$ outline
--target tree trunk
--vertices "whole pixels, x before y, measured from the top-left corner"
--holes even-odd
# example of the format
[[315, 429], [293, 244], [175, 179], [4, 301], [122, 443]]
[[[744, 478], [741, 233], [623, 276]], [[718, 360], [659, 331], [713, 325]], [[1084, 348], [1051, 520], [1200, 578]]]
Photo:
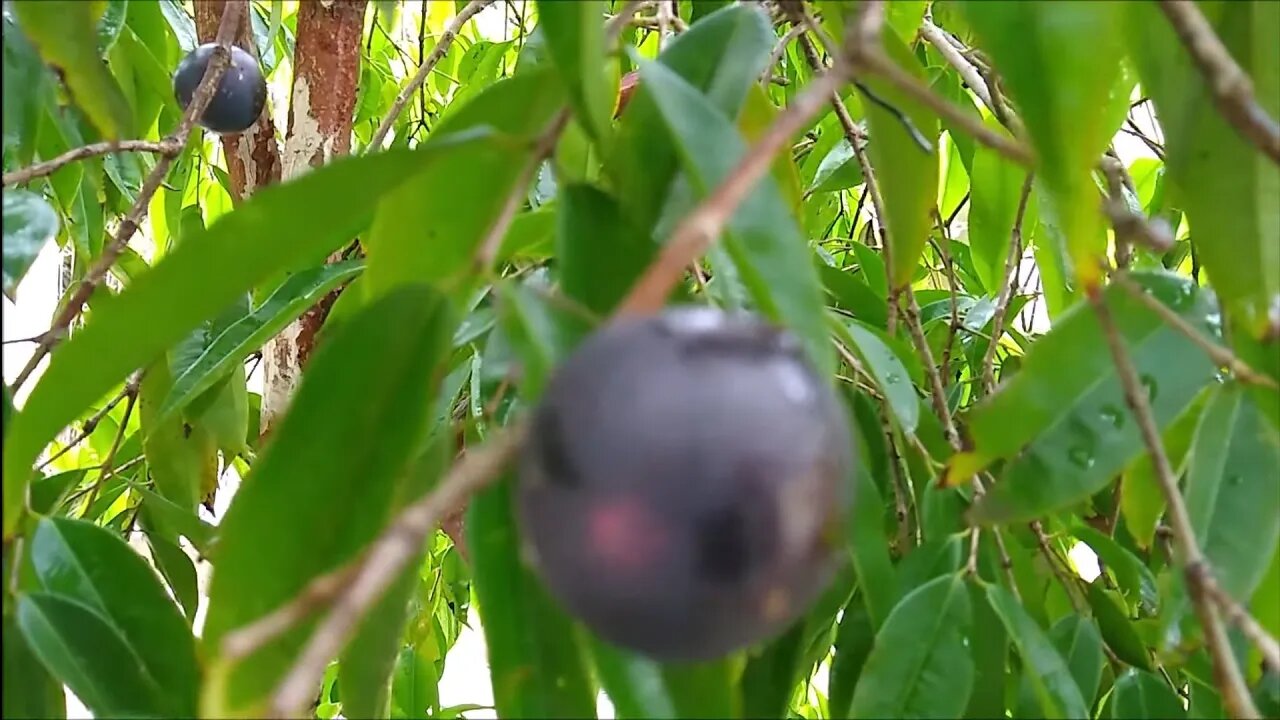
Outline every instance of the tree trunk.
[[[282, 164], [269, 105], [253, 126], [243, 133], [223, 136], [221, 141], [233, 192], [233, 200], [238, 204], [259, 188], [280, 181]], [[200, 42], [205, 43], [214, 41], [226, 0], [196, 0], [194, 5], [197, 31]], [[247, 12], [242, 14], [234, 43], [256, 57], [261, 57], [250, 32], [250, 19]]]
[[[288, 132], [281, 157], [283, 176], [287, 181], [350, 151], [353, 114], [359, 81], [360, 51], [367, 0], [308, 0], [299, 4]], [[336, 290], [324, 298], [267, 344], [263, 354], [264, 384], [261, 423], [263, 437], [267, 436], [288, 405], [314, 346], [317, 334], [337, 296]]]

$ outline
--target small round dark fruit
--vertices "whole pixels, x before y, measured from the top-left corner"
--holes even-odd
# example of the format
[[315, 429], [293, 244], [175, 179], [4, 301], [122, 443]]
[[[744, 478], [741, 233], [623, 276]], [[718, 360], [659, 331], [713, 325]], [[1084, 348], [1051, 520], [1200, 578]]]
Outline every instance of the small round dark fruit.
[[665, 662], [714, 659], [775, 637], [812, 605], [837, 570], [855, 456], [848, 421], [829, 383], [814, 371], [795, 336], [750, 315], [686, 306], [650, 318], [617, 320], [588, 337], [555, 372], [536, 411], [520, 463], [517, 509], [527, 559], [555, 599], [602, 639]]
[[[206, 109], [197, 122], [209, 130], [223, 135], [243, 132], [253, 125], [262, 113], [267, 100], [267, 88], [265, 79], [257, 60], [242, 48], [232, 46], [229, 64], [219, 83], [216, 91]], [[217, 47], [216, 43], [208, 43], [198, 47], [185, 57], [179, 65], [173, 79], [175, 96], [184, 111], [189, 105], [195, 92], [201, 81]]]

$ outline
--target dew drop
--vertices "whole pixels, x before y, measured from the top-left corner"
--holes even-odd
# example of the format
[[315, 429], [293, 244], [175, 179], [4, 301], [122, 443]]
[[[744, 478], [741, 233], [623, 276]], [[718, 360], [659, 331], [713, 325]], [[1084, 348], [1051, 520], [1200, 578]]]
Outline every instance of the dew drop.
[[1102, 408], [1100, 412], [1100, 416], [1103, 422], [1113, 427], [1118, 429], [1123, 426], [1125, 419], [1125, 415], [1124, 411], [1117, 407], [1112, 405], [1107, 405]]
[[1146, 391], [1148, 401], [1153, 401], [1157, 395], [1158, 387], [1155, 378], [1148, 374], [1143, 374], [1140, 378], [1141, 383]]
[[1068, 458], [1072, 464], [1081, 469], [1088, 469], [1092, 467], [1096, 461], [1093, 453], [1089, 448], [1081, 446], [1077, 446], [1071, 448], [1068, 452]]
[[1227, 483], [1232, 486], [1240, 486], [1243, 482], [1243, 477], [1239, 475], [1232, 475], [1227, 478]]
[[885, 375], [885, 383], [890, 385], [899, 383], [902, 379], [896, 372], [891, 372]]

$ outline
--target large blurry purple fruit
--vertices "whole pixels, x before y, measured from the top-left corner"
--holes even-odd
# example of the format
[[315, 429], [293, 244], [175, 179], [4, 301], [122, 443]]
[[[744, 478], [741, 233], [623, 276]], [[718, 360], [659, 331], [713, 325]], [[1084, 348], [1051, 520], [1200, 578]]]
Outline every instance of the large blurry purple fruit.
[[829, 583], [837, 566], [854, 460], [847, 417], [827, 381], [814, 372], [795, 337], [752, 316], [691, 307], [670, 310], [656, 317], [615, 321], [586, 339], [555, 373], [537, 410], [521, 461], [517, 503], [527, 557], [554, 597], [601, 638], [660, 660], [709, 660], [776, 636], [808, 609]]
[[[242, 48], [232, 46], [229, 64], [218, 85], [217, 90], [197, 123], [215, 133], [228, 134], [244, 132], [255, 123], [265, 107], [267, 92], [265, 79], [256, 59]], [[184, 110], [188, 107], [214, 54], [216, 43], [208, 43], [198, 47], [182, 60], [173, 78], [176, 99]]]

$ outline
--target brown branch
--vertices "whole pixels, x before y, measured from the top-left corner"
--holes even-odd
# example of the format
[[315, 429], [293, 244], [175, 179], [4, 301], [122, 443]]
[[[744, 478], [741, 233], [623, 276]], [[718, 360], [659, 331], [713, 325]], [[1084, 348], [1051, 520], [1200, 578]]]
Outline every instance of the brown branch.
[[1226, 619], [1238, 628], [1260, 650], [1265, 664], [1273, 671], [1280, 671], [1280, 642], [1258, 623], [1255, 618], [1220, 586], [1212, 576], [1206, 576], [1202, 580], [1206, 592], [1218, 605]]
[[[151, 199], [161, 186], [176, 155], [162, 154], [143, 184], [133, 205], [119, 225], [111, 243], [104, 248], [101, 257], [89, 270], [52, 324], [49, 332], [37, 345], [30, 359], [16, 377], [11, 386], [15, 391], [22, 385], [82, 311], [84, 305], [125, 249], [147, 213]], [[203, 114], [213, 97], [230, 61], [230, 46], [240, 15], [248, 7], [246, 0], [242, 2], [228, 2], [224, 10], [216, 41], [217, 45], [204, 75], [177, 129], [164, 142], [183, 148], [197, 119]]]
[[[85, 504], [86, 511], [91, 508], [106, 480], [112, 475], [115, 458], [126, 432], [127, 426], [138, 396], [137, 391], [127, 394], [127, 400], [122, 419], [118, 426], [111, 445], [99, 471], [99, 475], [91, 489], [89, 496]], [[142, 374], [140, 371], [130, 382], [132, 384], [136, 381], [140, 383]]]
[[945, 389], [942, 382], [931, 350], [925, 337], [920, 321], [920, 309], [914, 293], [908, 283], [903, 294], [907, 297], [907, 309], [905, 316], [907, 327], [919, 354], [931, 388], [931, 396], [935, 412], [942, 423], [945, 436], [952, 447], [958, 450], [961, 446], [959, 435], [946, 399]]
[[1086, 288], [1087, 295], [1095, 311], [1118, 373], [1128, 405], [1138, 425], [1150, 455], [1155, 473], [1166, 500], [1172, 537], [1183, 568], [1192, 602], [1204, 632], [1206, 644], [1213, 662], [1215, 680], [1229, 714], [1235, 718], [1260, 718], [1238, 666], [1217, 609], [1207, 590], [1210, 572], [1195, 536], [1192, 524], [1147, 397], [1134, 366], [1099, 288]]
[[1252, 81], [1231, 55], [1199, 8], [1189, 0], [1160, 0], [1159, 5], [1208, 85], [1220, 113], [1244, 136], [1276, 162], [1280, 164], [1280, 124], [1263, 109], [1254, 96]]
[[605, 48], [612, 48], [617, 44], [623, 31], [632, 17], [640, 10], [651, 5], [653, 0], [629, 0], [619, 11], [618, 13], [607, 20], [605, 28]]
[[379, 150], [386, 137], [402, 111], [433, 69], [444, 56], [465, 23], [495, 0], [471, 0], [444, 28], [435, 46], [411, 79], [401, 90], [381, 124], [377, 129], [366, 147], [366, 152]]
[[522, 207], [528, 188], [543, 161], [552, 153], [561, 134], [571, 115], [570, 110], [566, 107], [557, 112], [547, 129], [537, 138], [530, 156], [507, 196], [499, 213], [486, 235], [479, 245], [474, 264], [476, 272], [484, 272], [491, 266], [499, 251], [503, 240], [515, 216]]
[[1168, 252], [1174, 245], [1173, 230], [1166, 221], [1159, 218], [1149, 220], [1144, 214], [1134, 211], [1124, 199], [1124, 189], [1132, 189], [1133, 181], [1119, 158], [1108, 153], [1103, 155], [1098, 164], [1106, 179], [1108, 191], [1102, 207], [1114, 226], [1116, 240], [1116, 267], [1126, 269], [1132, 258], [1132, 244], [1136, 241], [1158, 253]]
[[338, 573], [351, 573], [329, 614], [316, 630], [288, 673], [273, 693], [270, 710], [276, 717], [292, 717], [313, 698], [314, 690], [331, 658], [337, 655], [361, 619], [393, 582], [404, 565], [419, 553], [426, 538], [445, 514], [492, 481], [517, 453], [526, 432], [524, 422], [517, 422], [494, 434], [482, 447], [467, 453], [441, 480], [437, 488], [403, 510], [388, 529], [354, 565], [354, 571], [344, 567]]
[[769, 59], [761, 76], [761, 83], [768, 83], [772, 76], [773, 70], [781, 60], [785, 54], [787, 46], [806, 31], [806, 26], [801, 24], [796, 24], [776, 43], [770, 55]]
[[1255, 370], [1228, 349], [1215, 343], [1165, 304], [1148, 294], [1124, 272], [1116, 272], [1112, 274], [1113, 282], [1157, 315], [1166, 323], [1189, 339], [1207, 355], [1217, 366], [1228, 368], [1236, 378], [1244, 382], [1274, 389], [1280, 387], [1274, 379]]
[[160, 141], [131, 140], [98, 142], [72, 149], [52, 159], [12, 171], [3, 175], [2, 186], [20, 185], [51, 174], [71, 163], [80, 160], [118, 152], [149, 152], [174, 156], [181, 152], [182, 146], [174, 142], [171, 137]]
[[984, 356], [982, 366], [983, 394], [991, 394], [995, 389], [994, 371], [994, 362], [999, 341], [1003, 334], [1009, 306], [1016, 284], [1014, 271], [1022, 255], [1023, 247], [1022, 227], [1033, 183], [1033, 174], [1029, 173], [1024, 182], [1012, 232], [1011, 245], [1002, 277], [1002, 282], [993, 319], [993, 324], [990, 341]]

